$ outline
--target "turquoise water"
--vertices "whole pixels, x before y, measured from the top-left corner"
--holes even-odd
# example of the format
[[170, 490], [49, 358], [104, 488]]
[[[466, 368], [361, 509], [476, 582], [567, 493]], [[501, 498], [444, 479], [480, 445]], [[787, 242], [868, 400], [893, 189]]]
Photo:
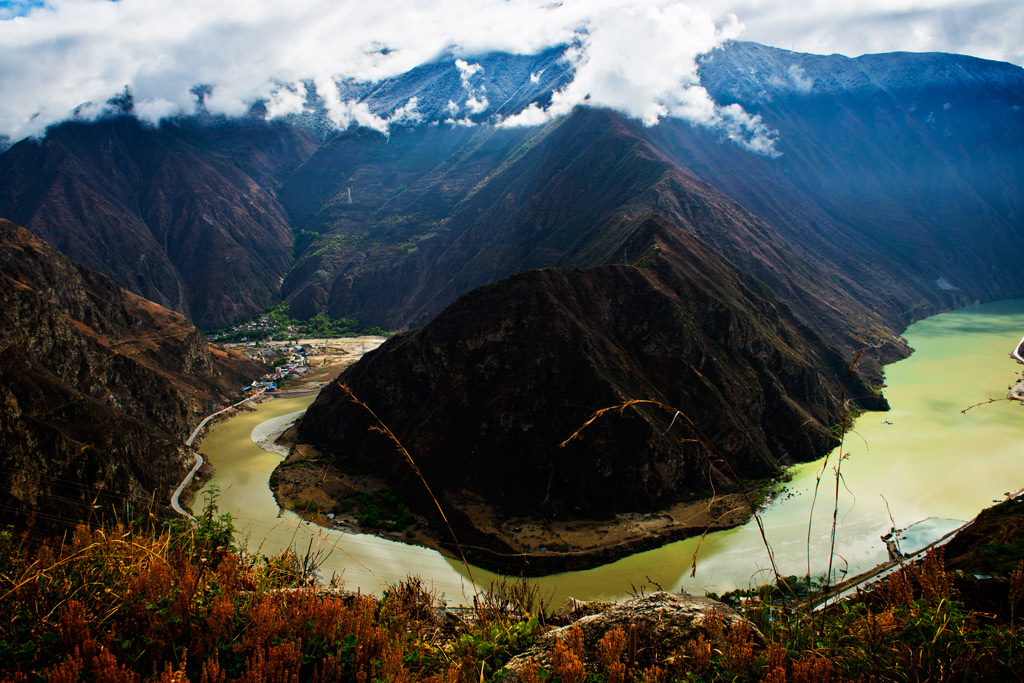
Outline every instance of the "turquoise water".
[[[904, 527], [934, 517], [919, 529], [938, 534], [971, 517], [1005, 493], [1024, 487], [1024, 407], [1004, 400], [960, 412], [974, 404], [1003, 396], [1021, 367], [1007, 355], [1024, 332], [1024, 299], [971, 307], [929, 318], [909, 327], [904, 336], [916, 352], [911, 357], [886, 367], [886, 392], [892, 411], [862, 414], [843, 444], [842, 477], [837, 508], [835, 467], [839, 456], [793, 468], [793, 477], [762, 516], [766, 536], [782, 574], [826, 573], [833, 509], [838, 510], [834, 568], [854, 574], [886, 559], [885, 548], [879, 537], [893, 526]], [[268, 553], [293, 544], [305, 549], [311, 541], [328, 554], [323, 573], [340, 572], [350, 586], [372, 591], [409, 574], [418, 574], [456, 603], [468, 592], [465, 569], [434, 551], [367, 536], [330, 531], [305, 524], [288, 513], [281, 517], [266, 484], [279, 456], [260, 450], [249, 438], [254, 428], [265, 420], [304, 408], [312, 399], [277, 400], [216, 427], [201, 445], [218, 469], [212, 482], [222, 488], [221, 509], [233, 512], [248, 529], [251, 547]], [[650, 579], [663, 587], [720, 592], [761, 582], [769, 578], [768, 554], [755, 523], [667, 545], [593, 569], [548, 576], [536, 580], [556, 604], [569, 594], [581, 599], [618, 598]], [[807, 540], [813, 487], [819, 474], [822, 480], [810, 532], [810, 553]], [[494, 575], [474, 567], [473, 577], [485, 587]]]

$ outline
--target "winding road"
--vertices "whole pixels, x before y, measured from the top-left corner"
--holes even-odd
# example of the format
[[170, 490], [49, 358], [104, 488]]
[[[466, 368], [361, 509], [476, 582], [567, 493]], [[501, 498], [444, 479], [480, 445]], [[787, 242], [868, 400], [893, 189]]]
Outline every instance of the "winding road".
[[942, 546], [949, 542], [956, 534], [971, 525], [974, 521], [969, 521], [947, 533], [937, 540], [916, 551], [909, 553], [898, 560], [891, 560], [881, 564], [853, 578], [847, 580], [836, 586], [837, 590], [813, 606], [812, 611], [817, 612], [853, 596], [875, 583], [902, 569], [910, 562], [922, 557], [931, 550]]
[[264, 393], [262, 389], [252, 396], [243, 399], [204, 418], [194, 430], [185, 442], [186, 446], [193, 450], [195, 458], [195, 464], [173, 493], [171, 497], [171, 507], [179, 514], [186, 517], [195, 525], [196, 521], [194, 517], [180, 506], [180, 495], [191, 482], [204, 462], [203, 456], [191, 448], [195, 440], [207, 424], [218, 415], [238, 407], [245, 403], [258, 397]]

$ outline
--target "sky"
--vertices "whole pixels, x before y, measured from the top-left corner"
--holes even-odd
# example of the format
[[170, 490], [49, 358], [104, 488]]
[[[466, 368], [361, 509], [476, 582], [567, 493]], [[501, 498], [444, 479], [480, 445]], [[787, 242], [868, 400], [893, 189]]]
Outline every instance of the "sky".
[[[0, 0], [0, 134], [14, 140], [44, 132], [46, 126], [72, 117], [87, 118], [101, 115], [107, 98], [130, 87], [139, 117], [151, 121], [195, 110], [197, 83], [210, 87], [204, 103], [209, 111], [230, 116], [245, 113], [254, 101], [263, 100], [275, 114], [287, 114], [302, 106], [301, 84], [311, 81], [326, 92], [337, 79], [380, 80], [449, 53], [466, 57], [495, 50], [531, 54], [554, 45], [573, 43], [574, 81], [557, 93], [549, 111], [526, 111], [506, 124], [530, 124], [561, 113], [584, 101], [619, 109], [651, 125], [667, 115], [738, 131], [751, 145], [757, 145], [759, 122], [738, 109], [719, 108], [698, 83], [697, 58], [728, 39], [750, 40], [802, 52], [849, 55], [893, 51], [943, 51], [1024, 64], [1024, 0], [464, 0]], [[354, 123], [380, 128], [389, 125], [356, 104], [329, 97], [333, 121], [341, 128]]]

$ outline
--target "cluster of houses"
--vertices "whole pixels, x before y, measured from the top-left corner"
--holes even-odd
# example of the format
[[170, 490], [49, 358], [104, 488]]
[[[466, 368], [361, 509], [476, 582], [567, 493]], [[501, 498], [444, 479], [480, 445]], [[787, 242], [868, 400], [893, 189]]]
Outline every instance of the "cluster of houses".
[[308, 351], [304, 346], [298, 346], [257, 349], [255, 354], [245, 354], [250, 357], [265, 362], [272, 362], [282, 359], [282, 353], [285, 359], [284, 363], [275, 365], [272, 372], [267, 374], [261, 379], [255, 380], [249, 385], [243, 388], [244, 393], [251, 395], [260, 391], [276, 391], [279, 382], [298, 378], [308, 370], [306, 358]]

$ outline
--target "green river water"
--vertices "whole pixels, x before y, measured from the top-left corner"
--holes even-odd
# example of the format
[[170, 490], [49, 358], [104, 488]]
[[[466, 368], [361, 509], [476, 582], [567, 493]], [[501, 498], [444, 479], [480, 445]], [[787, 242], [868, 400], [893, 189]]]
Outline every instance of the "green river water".
[[[840, 487], [834, 570], [856, 574], [887, 558], [881, 538], [893, 524], [901, 529], [922, 521], [906, 534], [905, 549], [932, 540], [1005, 495], [1024, 487], [1024, 407], [1004, 400], [960, 412], [972, 404], [1003, 396], [1021, 368], [1008, 354], [1024, 332], [1024, 299], [970, 307], [928, 318], [909, 327], [904, 336], [916, 352], [909, 358], [886, 367], [886, 396], [892, 408], [888, 413], [867, 413], [858, 418], [843, 447], [842, 475], [846, 485]], [[200, 445], [218, 471], [208, 484], [220, 487], [219, 508], [234, 515], [250, 549], [271, 555], [290, 545], [303, 552], [310, 546], [321, 553], [323, 578], [339, 573], [348, 587], [374, 592], [411, 574], [417, 574], [455, 605], [473, 593], [464, 568], [434, 551], [369, 536], [319, 528], [279, 510], [268, 487], [268, 477], [282, 456], [262, 450], [252, 441], [292, 418], [313, 400], [309, 398], [273, 400], [215, 427]], [[565, 573], [534, 579], [557, 606], [568, 594], [581, 599], [618, 598], [651, 580], [665, 588], [720, 592], [767, 581], [768, 555], [755, 523], [675, 543], [589, 570]], [[761, 517], [781, 573], [803, 575], [808, 571], [808, 524], [813, 490], [822, 461], [798, 466]], [[810, 537], [810, 569], [813, 575], [826, 573], [836, 479], [833, 470], [838, 454], [833, 453], [822, 477]], [[474, 567], [473, 578], [485, 589], [494, 575]]]

